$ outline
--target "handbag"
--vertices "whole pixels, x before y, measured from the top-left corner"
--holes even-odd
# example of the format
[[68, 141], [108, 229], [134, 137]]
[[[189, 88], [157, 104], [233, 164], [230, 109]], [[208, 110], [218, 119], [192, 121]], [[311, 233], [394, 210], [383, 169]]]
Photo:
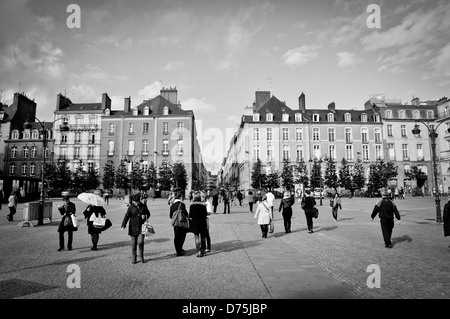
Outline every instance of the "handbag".
[[313, 207], [312, 212], [314, 218], [318, 218], [319, 214], [319, 212], [317, 208], [315, 207]]
[[73, 227], [78, 228], [80, 224], [79, 224], [78, 220], [77, 220], [75, 215], [73, 214], [71, 214], [71, 218], [73, 226]]
[[147, 218], [143, 225], [141, 227], [141, 234], [145, 235], [146, 240], [148, 237], [148, 236], [156, 234], [155, 233], [155, 231], [152, 225], [150, 225]]
[[273, 233], [274, 231], [274, 223], [272, 219], [269, 225], [269, 233]]
[[180, 207], [181, 206], [181, 202], [178, 207], [177, 211], [175, 211], [172, 217], [172, 226], [177, 227], [181, 227], [187, 230], [189, 230], [190, 226], [189, 219], [185, 216], [184, 216]]
[[106, 223], [106, 218], [99, 217], [95, 217], [93, 222], [93, 226], [96, 228], [104, 228]]
[[74, 226], [72, 220], [69, 216], [64, 216], [63, 226], [66, 227], [70, 227]]

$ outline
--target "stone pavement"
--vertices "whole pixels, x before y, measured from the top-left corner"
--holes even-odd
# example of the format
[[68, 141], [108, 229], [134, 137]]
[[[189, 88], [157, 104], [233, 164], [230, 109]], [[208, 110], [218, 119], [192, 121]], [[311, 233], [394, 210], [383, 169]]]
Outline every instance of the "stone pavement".
[[[157, 299], [323, 299], [446, 298], [450, 298], [450, 240], [443, 237], [442, 224], [435, 223], [434, 202], [432, 198], [410, 198], [396, 202], [402, 216], [402, 225], [395, 225], [393, 236], [394, 249], [385, 249], [378, 220], [371, 221], [370, 214], [376, 199], [343, 199], [338, 223], [333, 221], [326, 199], [315, 222], [315, 234], [307, 234], [305, 216], [296, 202], [291, 234], [284, 233], [282, 216], [277, 211], [279, 200], [275, 201], [275, 232], [266, 239], [261, 238], [260, 230], [247, 206], [231, 206], [232, 214], [222, 214], [223, 205], [219, 205], [218, 213], [210, 216], [212, 251], [202, 258], [196, 258], [193, 234], [188, 234], [185, 245], [186, 256], [175, 257], [173, 245], [173, 232], [168, 215], [167, 200], [159, 199], [148, 203], [156, 235], [145, 241], [145, 256], [148, 263], [132, 265], [130, 242], [127, 230], [121, 231], [120, 226], [126, 209], [122, 201], [112, 200], [105, 209], [114, 226], [100, 235], [99, 251], [90, 251], [91, 244], [82, 212], [86, 205], [75, 199], [78, 217], [81, 221], [80, 229], [74, 233], [74, 250], [57, 252], [58, 244], [57, 227], [61, 219], [54, 203], [54, 221], [38, 227], [16, 227], [22, 218], [22, 203], [13, 224], [6, 220], [5, 204], [0, 212], [0, 298], [41, 299], [55, 298], [62, 299], [76, 298], [123, 299], [134, 298]], [[381, 272], [381, 287], [369, 289], [367, 285], [367, 266], [379, 265]], [[81, 288], [69, 288], [67, 283], [73, 265], [80, 268]]]

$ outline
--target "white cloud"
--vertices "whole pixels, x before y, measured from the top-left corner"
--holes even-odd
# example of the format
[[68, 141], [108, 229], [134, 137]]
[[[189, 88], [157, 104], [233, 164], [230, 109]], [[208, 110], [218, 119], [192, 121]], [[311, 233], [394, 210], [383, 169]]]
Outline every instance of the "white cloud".
[[314, 59], [318, 56], [318, 52], [319, 46], [315, 45], [304, 45], [287, 51], [283, 56], [283, 64], [290, 67], [296, 67], [301, 66], [309, 62]]
[[160, 81], [156, 81], [144, 87], [143, 89], [139, 90], [138, 95], [142, 99], [150, 99], [155, 97], [159, 95], [161, 90], [162, 84]]
[[450, 61], [450, 44], [448, 44], [443, 48], [441, 49], [437, 56], [430, 61], [427, 65], [432, 69], [424, 75], [423, 79], [428, 79], [440, 77], [450, 77], [450, 67], [449, 69]]
[[182, 108], [185, 110], [192, 110], [195, 112], [199, 112], [206, 113], [215, 111], [216, 109], [214, 106], [206, 102], [204, 98], [199, 99], [195, 98], [191, 98], [189, 99], [181, 102]]
[[181, 61], [169, 61], [162, 69], [163, 71], [172, 72], [180, 69], [184, 67], [184, 63]]
[[345, 52], [338, 52], [337, 54], [338, 66], [342, 68], [350, 67], [355, 65], [360, 62], [359, 61], [359, 60], [354, 53], [347, 52], [343, 51]]
[[239, 124], [241, 121], [241, 117], [232, 115], [226, 117], [227, 121], [232, 122], [234, 124]]

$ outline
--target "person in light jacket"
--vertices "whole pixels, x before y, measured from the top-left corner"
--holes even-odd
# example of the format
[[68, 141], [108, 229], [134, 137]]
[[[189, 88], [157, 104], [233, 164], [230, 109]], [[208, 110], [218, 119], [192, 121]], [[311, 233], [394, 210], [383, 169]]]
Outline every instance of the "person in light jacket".
[[286, 191], [285, 193], [284, 191], [284, 196], [280, 203], [279, 210], [280, 213], [282, 210], [282, 214], [284, 222], [285, 232], [290, 234], [291, 230], [291, 225], [292, 211], [292, 207], [295, 201], [295, 199], [291, 196], [290, 192]]
[[333, 199], [331, 199], [330, 204], [332, 211], [333, 220], [336, 222], [338, 217], [337, 216], [338, 210], [339, 208], [342, 209], [341, 202], [341, 198], [337, 191]]
[[12, 191], [12, 192], [8, 199], [8, 207], [10, 211], [10, 215], [9, 213], [7, 216], [8, 221], [14, 221], [13, 218], [13, 217], [16, 212], [17, 207], [18, 199], [16, 195], [16, 191]]
[[[100, 217], [105, 218], [106, 214], [106, 213], [105, 209], [101, 206], [89, 205], [83, 213], [83, 216], [84, 214], [86, 220], [87, 220], [88, 232], [91, 236], [92, 246], [91, 250], [95, 251], [99, 249], [97, 247], [99, 239], [99, 235], [102, 231], [101, 232], [101, 228], [98, 228], [94, 227], [93, 222], [94, 224], [94, 219]], [[95, 190], [93, 194], [100, 195], [101, 194], [99, 190]]]
[[143, 264], [146, 262], [144, 258], [144, 236], [141, 232], [142, 230], [142, 226], [146, 220], [150, 217], [150, 213], [147, 207], [147, 205], [142, 202], [139, 194], [132, 195], [132, 205], [129, 206], [122, 222], [121, 230], [125, 229], [128, 222], [129, 222], [129, 227], [128, 234], [131, 238], [132, 260], [132, 264], [137, 264], [137, 247], [139, 247], [140, 260]]
[[258, 206], [254, 215], [254, 218], [257, 219], [257, 224], [261, 226], [260, 227], [262, 232], [262, 238], [267, 238], [267, 236], [269, 225], [273, 218], [273, 214], [270, 205], [267, 201], [267, 197], [265, 195], [261, 198], [263, 199], [258, 204]]

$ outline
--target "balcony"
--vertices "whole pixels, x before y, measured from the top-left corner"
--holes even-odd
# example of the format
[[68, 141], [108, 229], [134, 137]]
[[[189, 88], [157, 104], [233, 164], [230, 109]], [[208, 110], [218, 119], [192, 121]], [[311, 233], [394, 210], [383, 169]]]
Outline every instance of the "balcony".
[[75, 139], [74, 144], [81, 144], [81, 141], [80, 140], [76, 140]]
[[425, 160], [423, 156], [418, 156], [417, 159], [417, 161], [424, 161]]
[[149, 151], [148, 150], [144, 150], [140, 153], [144, 156], [148, 156], [149, 155]]
[[164, 156], [168, 156], [169, 155], [169, 151], [167, 150], [162, 150], [162, 155]]
[[177, 151], [177, 155], [180, 156], [184, 155], [183, 154], [183, 150], [179, 151]]
[[403, 156], [403, 161], [410, 161], [410, 160], [409, 156]]
[[127, 155], [132, 156], [136, 153], [135, 152], [134, 150], [127, 150]]
[[73, 125], [69, 125], [69, 130], [82, 131], [97, 130], [99, 129], [99, 125], [95, 124], [71, 124]]
[[114, 156], [114, 151], [108, 151], [107, 154], [107, 156]]

